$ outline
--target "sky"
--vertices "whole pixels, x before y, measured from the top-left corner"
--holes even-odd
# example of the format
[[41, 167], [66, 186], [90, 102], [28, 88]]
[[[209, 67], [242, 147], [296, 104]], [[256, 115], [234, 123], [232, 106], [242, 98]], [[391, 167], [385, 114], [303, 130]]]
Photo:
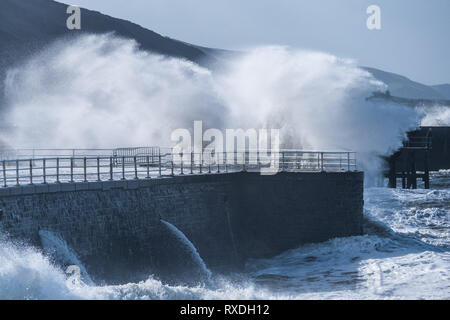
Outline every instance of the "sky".
[[[285, 45], [293, 48], [319, 50], [345, 58], [355, 59], [360, 65], [373, 67], [407, 76], [411, 79], [428, 85], [450, 83], [450, 0], [273, 0], [81, 0], [69, 0], [71, 4], [98, 11], [119, 18], [126, 19], [166, 36], [198, 45], [217, 48], [241, 50], [264, 45]], [[366, 11], [370, 5], [378, 5], [381, 10], [381, 30], [369, 30], [365, 24], [369, 16]]]

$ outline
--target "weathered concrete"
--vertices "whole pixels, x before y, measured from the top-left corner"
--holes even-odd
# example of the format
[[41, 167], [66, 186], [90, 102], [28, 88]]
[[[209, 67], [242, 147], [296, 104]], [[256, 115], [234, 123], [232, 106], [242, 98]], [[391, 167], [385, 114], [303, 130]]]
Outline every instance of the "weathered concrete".
[[127, 181], [41, 185], [0, 189], [0, 226], [12, 236], [39, 245], [39, 229], [51, 231], [63, 237], [84, 263], [89, 273], [96, 279], [120, 282], [147, 276], [151, 272], [164, 276], [181, 268], [188, 268], [188, 262], [168, 235], [160, 220], [168, 221], [184, 233], [196, 247], [209, 268], [221, 270], [242, 265], [246, 259], [271, 256], [304, 243], [323, 241], [335, 237], [362, 234], [363, 190], [363, 172], [329, 173], [280, 173], [274, 176], [262, 176], [256, 173], [242, 173], [184, 176], [170, 178]]

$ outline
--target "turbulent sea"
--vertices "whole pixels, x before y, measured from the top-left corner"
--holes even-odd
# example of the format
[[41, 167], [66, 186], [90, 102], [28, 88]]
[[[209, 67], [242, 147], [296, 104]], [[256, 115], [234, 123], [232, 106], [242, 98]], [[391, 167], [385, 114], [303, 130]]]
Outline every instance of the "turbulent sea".
[[36, 249], [28, 248], [2, 240], [0, 246], [0, 299], [450, 299], [450, 171], [442, 171], [432, 176], [432, 190], [406, 190], [382, 188], [365, 188], [365, 235], [331, 240], [325, 243], [304, 245], [273, 258], [248, 262], [246, 272], [233, 276], [213, 275], [208, 283], [192, 287], [167, 285], [155, 279], [150, 275], [147, 281], [116, 286], [101, 286], [70, 282], [61, 268], [52, 264], [46, 256]]

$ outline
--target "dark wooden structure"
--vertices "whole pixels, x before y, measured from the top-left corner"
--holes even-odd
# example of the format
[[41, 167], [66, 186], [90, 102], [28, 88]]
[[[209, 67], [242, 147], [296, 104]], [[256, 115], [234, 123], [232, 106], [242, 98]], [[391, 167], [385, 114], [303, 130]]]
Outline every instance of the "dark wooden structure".
[[392, 155], [386, 159], [389, 168], [385, 174], [389, 179], [389, 187], [393, 188], [397, 188], [397, 180], [401, 179], [402, 188], [417, 189], [417, 179], [422, 179], [424, 183], [424, 188], [430, 189], [430, 171], [438, 171], [442, 169], [450, 169], [450, 127], [441, 126], [439, 127], [420, 127], [418, 130], [408, 133], [408, 138], [404, 141], [403, 146]]
[[432, 129], [430, 128], [424, 130], [420, 130], [408, 133], [408, 139], [403, 143], [403, 147], [401, 148], [390, 157], [388, 158], [389, 168], [387, 175], [389, 179], [389, 188], [397, 188], [397, 179], [400, 178], [402, 182], [402, 188], [407, 189], [417, 189], [417, 180], [418, 178], [423, 180], [425, 189], [430, 189], [430, 152], [432, 149]]

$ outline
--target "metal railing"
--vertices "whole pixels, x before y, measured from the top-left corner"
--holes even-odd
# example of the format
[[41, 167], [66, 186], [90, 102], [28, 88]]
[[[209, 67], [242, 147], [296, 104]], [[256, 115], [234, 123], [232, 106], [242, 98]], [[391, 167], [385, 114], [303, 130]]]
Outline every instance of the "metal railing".
[[[2, 157], [0, 151], [0, 187], [54, 183], [92, 182], [97, 181], [143, 179], [190, 174], [211, 174], [242, 171], [249, 171], [256, 172], [272, 166], [276, 171], [303, 172], [334, 172], [357, 171], [356, 152], [318, 152], [294, 150], [285, 150], [269, 153], [244, 152], [202, 153], [172, 153], [169, 148], [164, 149], [152, 147], [147, 149], [143, 148], [132, 148], [135, 152], [128, 155], [129, 150], [113, 151], [118, 149], [94, 149], [112, 152], [108, 155], [94, 155], [70, 156], [21, 158], [13, 159]], [[80, 149], [65, 149], [69, 150], [82, 150]]]
[[0, 159], [3, 160], [29, 159], [42, 158], [70, 157], [91, 156], [102, 156], [112, 155], [115, 149], [71, 149], [66, 149], [0, 149]]
[[71, 148], [63, 149], [0, 149], [0, 160], [32, 159], [44, 158], [69, 157], [80, 157], [109, 156], [118, 157], [127, 156], [150, 155], [159, 152], [162, 148], [169, 152], [170, 148], [150, 147], [133, 147], [129, 148], [121, 148], [109, 149], [105, 148], [99, 149], [100, 148], [82, 149]]
[[158, 156], [162, 149], [158, 147], [137, 147], [133, 148], [118, 148], [113, 150], [113, 156], [116, 160], [115, 165], [121, 165], [123, 159], [127, 164], [133, 164], [133, 158], [136, 157], [139, 164], [146, 164], [146, 156], [149, 156], [150, 163], [153, 164], [157, 163]]

